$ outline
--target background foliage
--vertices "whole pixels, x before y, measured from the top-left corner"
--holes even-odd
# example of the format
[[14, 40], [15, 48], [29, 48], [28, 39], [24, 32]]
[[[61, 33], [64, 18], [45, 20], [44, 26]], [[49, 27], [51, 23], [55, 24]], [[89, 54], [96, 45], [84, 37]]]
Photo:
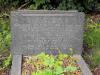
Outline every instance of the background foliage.
[[9, 25], [9, 19], [5, 17], [3, 17], [2, 15], [0, 16], [4, 18], [0, 18], [0, 51], [9, 49], [10, 43], [10, 25], [9, 27], [10, 23]]
[[1, 12], [5, 10], [7, 10], [5, 11], [9, 10], [22, 7], [22, 8], [37, 9], [59, 9], [63, 10], [76, 9], [80, 11], [88, 12], [98, 10], [100, 9], [100, 1], [98, 0], [0, 0], [0, 10]]
[[97, 15], [93, 16], [87, 16], [87, 18], [84, 30], [85, 30], [84, 37], [84, 51], [85, 49], [84, 54], [86, 55], [83, 56], [88, 64], [89, 64], [91, 68], [94, 68], [100, 66], [100, 57], [99, 59], [100, 55], [100, 15]]

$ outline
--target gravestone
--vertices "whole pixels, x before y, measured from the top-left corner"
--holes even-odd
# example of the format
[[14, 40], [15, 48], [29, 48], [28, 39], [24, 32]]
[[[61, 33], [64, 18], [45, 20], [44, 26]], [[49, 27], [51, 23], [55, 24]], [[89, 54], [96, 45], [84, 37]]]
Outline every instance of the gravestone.
[[69, 48], [73, 48], [73, 50], [77, 50], [74, 52], [78, 52], [76, 53], [81, 54], [82, 50], [83, 39], [83, 30], [84, 14], [76, 11], [44, 11], [33, 11], [35, 12], [29, 11], [20, 11], [16, 12], [12, 12], [12, 20], [11, 26], [12, 38], [12, 42], [11, 49], [13, 54], [26, 54], [24, 55], [31, 54], [36, 54], [44, 51], [50, 48], [59, 48], [61, 49], [63, 53], [67, 53], [69, 50]]
[[[83, 41], [83, 31], [84, 17], [84, 13], [76, 11], [68, 11], [50, 10], [33, 10], [35, 11], [29, 10], [20, 10], [16, 11], [12, 11], [11, 14], [11, 32], [12, 36], [11, 47], [11, 51], [13, 55], [12, 69], [11, 74], [14, 75], [21, 75], [21, 65], [22, 55], [26, 55], [37, 54], [41, 52], [47, 52], [45, 51], [51, 48], [56, 49], [60, 48], [63, 53], [67, 53], [70, 52], [69, 48], [72, 48], [75, 52], [75, 54], [81, 55], [82, 51]], [[85, 63], [84, 61], [80, 61], [81, 64], [82, 62], [84, 66], [86, 66]], [[88, 71], [90, 70], [86, 67], [85, 67], [87, 70]], [[83, 69], [83, 73], [84, 71], [86, 69]], [[92, 74], [87, 74], [90, 75]], [[84, 75], [86, 75], [85, 73]]]

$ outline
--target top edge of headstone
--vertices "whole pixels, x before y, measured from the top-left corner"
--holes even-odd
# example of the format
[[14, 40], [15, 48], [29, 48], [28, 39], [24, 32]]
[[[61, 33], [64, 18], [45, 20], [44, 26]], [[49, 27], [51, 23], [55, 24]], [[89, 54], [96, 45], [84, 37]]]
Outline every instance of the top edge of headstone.
[[11, 11], [11, 13], [24, 13], [22, 14], [27, 13], [32, 14], [30, 13], [35, 14], [58, 14], [71, 13], [77, 13], [79, 11], [75, 10], [67, 10], [69, 11], [61, 10], [18, 10], [14, 11]]
[[59, 16], [57, 15], [62, 16], [70, 16], [83, 15], [84, 17], [84, 13], [83, 12], [79, 12], [76, 10], [67, 10], [69, 11], [63, 10], [18, 10], [14, 11], [11, 11], [11, 14], [20, 14], [24, 16]]

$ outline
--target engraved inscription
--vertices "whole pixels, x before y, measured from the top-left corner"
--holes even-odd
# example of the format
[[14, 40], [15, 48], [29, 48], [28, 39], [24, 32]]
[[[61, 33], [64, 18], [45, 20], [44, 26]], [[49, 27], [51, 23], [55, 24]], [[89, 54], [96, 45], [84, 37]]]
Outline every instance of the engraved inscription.
[[[19, 12], [19, 16], [14, 16], [13, 21], [15, 23], [11, 23], [13, 24], [11, 28], [13, 30], [12, 33], [13, 38], [12, 39], [12, 50], [15, 50], [11, 52], [14, 52], [12, 53], [19, 54], [28, 54], [29, 52], [33, 52], [34, 54], [34, 52], [38, 53], [39, 50], [43, 50], [43, 51], [49, 48], [59, 48], [68, 50], [69, 47], [70, 49], [70, 47], [74, 49], [81, 49], [82, 47], [82, 35], [83, 31], [82, 29], [82, 25], [79, 25], [79, 22], [77, 22], [78, 20], [77, 21], [77, 16], [81, 16], [80, 15], [68, 16], [64, 15], [66, 16], [57, 15], [59, 16], [53, 16], [54, 15], [52, 14], [51, 14], [48, 16], [34, 16], [36, 15], [29, 16], [25, 16], [20, 13]], [[81, 53], [81, 51], [78, 52]], [[50, 15], [51, 15], [52, 15], [51, 17]], [[16, 20], [17, 18], [17, 22]], [[81, 48], [78, 48], [79, 47]]]

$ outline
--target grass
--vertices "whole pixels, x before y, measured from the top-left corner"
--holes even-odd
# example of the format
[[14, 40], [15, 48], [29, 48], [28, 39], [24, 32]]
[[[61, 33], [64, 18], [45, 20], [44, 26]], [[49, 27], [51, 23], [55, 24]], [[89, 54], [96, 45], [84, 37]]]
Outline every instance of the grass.
[[87, 50], [91, 49], [90, 50], [91, 54], [89, 55], [85, 49], [85, 53], [87, 54], [83, 55], [83, 56], [86, 61], [89, 65], [91, 69], [93, 69], [97, 67], [100, 67], [100, 18], [98, 18], [100, 17], [96, 18], [93, 16], [88, 16], [87, 18], [87, 22], [85, 26], [84, 40], [87, 45]]

